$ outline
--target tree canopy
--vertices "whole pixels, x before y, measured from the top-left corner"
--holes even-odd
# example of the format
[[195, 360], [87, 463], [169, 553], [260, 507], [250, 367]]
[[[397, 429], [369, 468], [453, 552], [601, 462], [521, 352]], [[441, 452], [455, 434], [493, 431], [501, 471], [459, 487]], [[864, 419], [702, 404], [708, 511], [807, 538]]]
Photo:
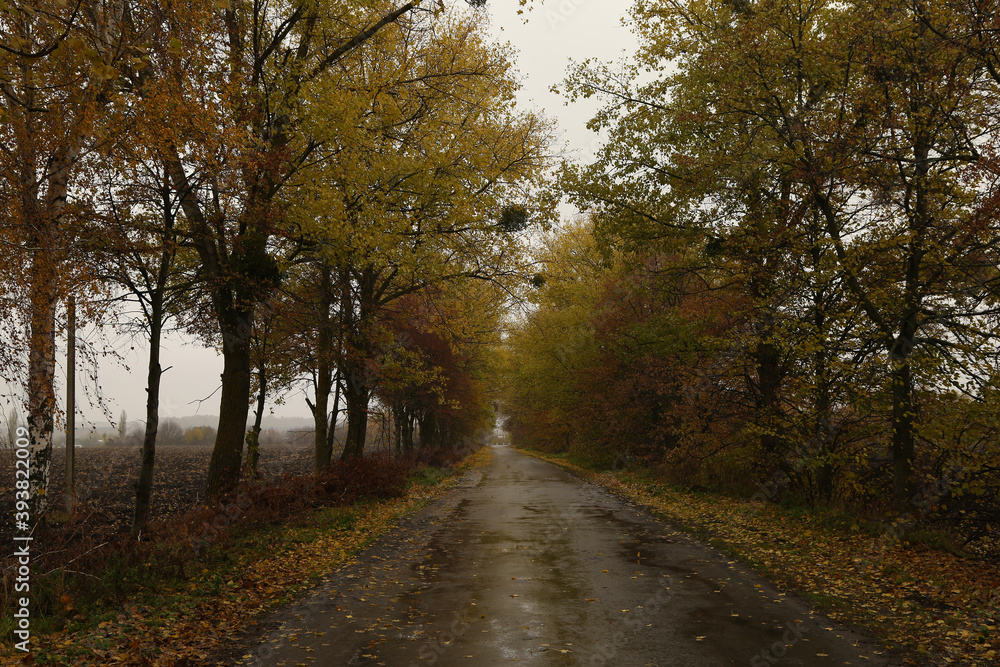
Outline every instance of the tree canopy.
[[[589, 61], [575, 65], [562, 88], [570, 100], [598, 95], [606, 104], [590, 123], [610, 137], [592, 165], [566, 164], [561, 186], [590, 217], [587, 226], [567, 229], [556, 243], [601, 249], [611, 263], [570, 283], [573, 299], [556, 299], [562, 288], [541, 278], [538, 306], [511, 337], [511, 354], [519, 360], [510, 383], [512, 422], [542, 445], [598, 452], [607, 460], [623, 449], [691, 482], [745, 489], [780, 473], [788, 490], [816, 499], [836, 496], [905, 505], [929, 486], [950, 479], [942, 513], [954, 519], [974, 505], [980, 520], [994, 511], [992, 495], [969, 494], [968, 477], [992, 485], [996, 404], [997, 358], [997, 257], [995, 141], [1000, 124], [989, 24], [981, 10], [961, 3], [726, 1], [642, 0], [632, 12], [640, 43], [636, 55], [618, 67]], [[536, 395], [524, 386], [544, 379], [550, 385]], [[558, 321], [559, 336], [541, 332]]]
[[[43, 511], [56, 410], [56, 342], [61, 301], [85, 286], [81, 307], [95, 319], [92, 305], [130, 302], [141, 310], [151, 348], [146, 447], [140, 493], [148, 496], [156, 432], [161, 332], [169, 317], [220, 351], [224, 361], [218, 426], [207, 491], [214, 498], [231, 490], [241, 475], [250, 404], [257, 405], [257, 423], [266, 398], [310, 376], [314, 381], [311, 403], [319, 426], [337, 422], [327, 405], [328, 396], [345, 397], [351, 434], [344, 453], [359, 457], [382, 404], [383, 366], [392, 368], [395, 401], [403, 387], [437, 396], [438, 406], [483, 415], [485, 391], [471, 391], [471, 379], [485, 363], [474, 350], [495, 343], [498, 295], [516, 288], [527, 228], [545, 222], [550, 210], [536, 195], [548, 164], [550, 127], [542, 117], [516, 109], [510, 51], [486, 38], [484, 14], [461, 3], [402, 2], [186, 2], [175, 6], [126, 0], [112, 3], [74, 2], [0, 5], [3, 191], [4, 298], [13, 306], [4, 312], [0, 371], [6, 380], [24, 382], [33, 457], [32, 497]], [[329, 464], [333, 430], [317, 430], [317, 466]], [[471, 335], [466, 297], [483, 308], [490, 323]], [[407, 308], [429, 313], [409, 320], [406, 342], [392, 341]], [[462, 428], [433, 439], [439, 446], [452, 445]], [[494, 285], [486, 291], [465, 285], [470, 281]], [[411, 362], [390, 361], [403, 349]]]

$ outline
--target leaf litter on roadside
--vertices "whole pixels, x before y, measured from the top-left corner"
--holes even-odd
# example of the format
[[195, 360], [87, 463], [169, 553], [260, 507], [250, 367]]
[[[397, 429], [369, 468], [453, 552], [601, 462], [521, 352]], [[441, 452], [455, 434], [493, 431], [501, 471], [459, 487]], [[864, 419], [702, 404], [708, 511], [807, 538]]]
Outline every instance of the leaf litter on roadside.
[[[32, 651], [43, 659], [58, 655], [60, 665], [128, 664], [156, 666], [205, 664], [212, 652], [257, 623], [257, 619], [324, 574], [346, 564], [352, 556], [377, 537], [390, 530], [403, 517], [415, 511], [454, 485], [461, 475], [456, 474], [432, 486], [413, 485], [402, 498], [369, 503], [353, 508], [354, 521], [316, 535], [314, 539], [291, 543], [290, 547], [257, 558], [252, 554], [230, 570], [243, 573], [218, 582], [215, 572], [206, 569], [194, 575], [186, 585], [164, 593], [165, 606], [133, 605], [125, 607], [111, 620], [102, 622], [87, 634], [62, 631], [32, 637]], [[493, 454], [489, 448], [482, 448], [468, 457], [459, 470], [479, 469], [489, 464]], [[0, 655], [3, 664], [21, 664], [21, 656]]]
[[995, 565], [923, 547], [911, 547], [881, 535], [874, 536], [852, 531], [831, 529], [807, 518], [796, 520], [776, 506], [760, 501], [747, 501], [714, 494], [687, 493], [623, 472], [594, 472], [555, 457], [529, 451], [525, 452], [570, 470], [584, 478], [651, 508], [679, 526], [693, 527], [700, 535], [719, 541], [730, 552], [763, 572], [779, 587], [804, 595], [821, 604], [823, 613], [833, 619], [866, 627], [891, 648], [954, 665], [996, 665], [1000, 659], [1000, 637], [996, 634], [1000, 618], [1000, 573]]

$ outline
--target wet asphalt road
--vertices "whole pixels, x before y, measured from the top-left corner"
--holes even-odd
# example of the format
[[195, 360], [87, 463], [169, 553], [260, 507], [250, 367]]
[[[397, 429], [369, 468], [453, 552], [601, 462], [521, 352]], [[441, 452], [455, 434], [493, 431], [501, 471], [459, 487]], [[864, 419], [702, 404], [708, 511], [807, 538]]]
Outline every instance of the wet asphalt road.
[[640, 509], [553, 466], [505, 447], [495, 447], [493, 463], [481, 473], [470, 473], [457, 490], [417, 514], [366, 550], [356, 562], [333, 573], [307, 598], [264, 621], [265, 634], [238, 650], [243, 665], [390, 665], [593, 665], [638, 666], [753, 665], [896, 665], [877, 647], [858, 634], [841, 629], [717, 552], [676, 532]]

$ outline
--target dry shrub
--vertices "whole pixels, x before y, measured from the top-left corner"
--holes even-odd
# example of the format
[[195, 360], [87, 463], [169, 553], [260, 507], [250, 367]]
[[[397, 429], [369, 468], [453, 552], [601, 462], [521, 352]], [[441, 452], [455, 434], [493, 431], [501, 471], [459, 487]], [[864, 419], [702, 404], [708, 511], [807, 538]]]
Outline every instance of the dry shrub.
[[348, 504], [371, 499], [386, 499], [401, 496], [406, 490], [407, 477], [413, 469], [413, 459], [409, 457], [394, 459], [384, 455], [331, 463], [318, 477], [317, 486], [330, 496], [339, 499], [338, 504]]

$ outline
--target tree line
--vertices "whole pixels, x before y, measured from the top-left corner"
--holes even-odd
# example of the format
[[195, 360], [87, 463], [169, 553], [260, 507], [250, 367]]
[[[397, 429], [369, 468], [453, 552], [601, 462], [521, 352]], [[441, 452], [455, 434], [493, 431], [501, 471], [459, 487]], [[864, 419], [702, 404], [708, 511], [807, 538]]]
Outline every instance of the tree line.
[[619, 67], [586, 61], [573, 67], [562, 88], [569, 100], [598, 95], [606, 103], [590, 124], [610, 137], [592, 164], [565, 166], [560, 185], [588, 216], [547, 238], [537, 251], [534, 303], [508, 342], [507, 407], [514, 436], [541, 448], [576, 451], [606, 462], [642, 461], [689, 485], [898, 512], [915, 504], [971, 542], [992, 535], [1000, 522], [1000, 409], [997, 324], [1000, 311], [1000, 230], [996, 221], [1000, 72], [996, 3], [947, 0], [836, 2], [823, 0], [640, 0], [632, 13], [640, 43], [635, 57]]
[[331, 463], [337, 413], [348, 413], [344, 457], [361, 457], [374, 403], [392, 415], [397, 447], [446, 446], [491, 421], [490, 375], [504, 303], [522, 273], [524, 234], [545, 215], [536, 189], [546, 166], [551, 130], [542, 118], [516, 109], [509, 51], [487, 38], [483, 14], [461, 3], [328, 0], [186, 0], [175, 2], [140, 0], [10, 0], [0, 4], [0, 257], [5, 306], [0, 313], [0, 373], [7, 382], [24, 384], [30, 437], [32, 518], [44, 515], [54, 428], [61, 414], [56, 401], [57, 344], [71, 295], [84, 322], [145, 338], [150, 353], [146, 375], [147, 402], [133, 535], [141, 534], [148, 519], [157, 434], [162, 335], [175, 326], [218, 348], [223, 358], [218, 428], [208, 472], [207, 495], [217, 499], [255, 469], [265, 402], [293, 385], [305, 383], [314, 420], [316, 469]]

